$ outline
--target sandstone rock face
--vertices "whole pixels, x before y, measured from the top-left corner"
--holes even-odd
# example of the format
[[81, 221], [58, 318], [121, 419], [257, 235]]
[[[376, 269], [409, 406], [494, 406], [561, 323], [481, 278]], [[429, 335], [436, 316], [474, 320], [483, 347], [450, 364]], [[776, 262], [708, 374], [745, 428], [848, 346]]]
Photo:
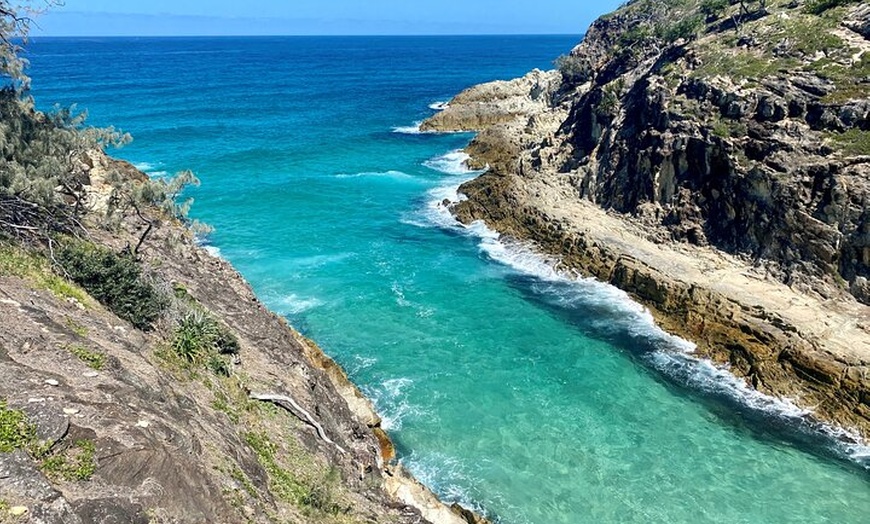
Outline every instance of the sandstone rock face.
[[[838, 8], [819, 17], [796, 7], [771, 6], [741, 20], [743, 32], [753, 38], [739, 38], [728, 17], [709, 17], [696, 34], [687, 36], [676, 24], [697, 14], [693, 11], [662, 11], [660, 2], [640, 0], [594, 22], [583, 42], [561, 61], [562, 84], [552, 90], [548, 108], [484, 129], [467, 148], [473, 166], [490, 166], [488, 173], [460, 188], [469, 198], [452, 208], [462, 222], [481, 219], [508, 236], [531, 241], [575, 269], [620, 287], [650, 307], [663, 327], [697, 342], [700, 350], [766, 392], [797, 398], [803, 406], [816, 406], [818, 416], [870, 433], [870, 316], [868, 283], [870, 272], [870, 50], [866, 32], [870, 12], [864, 4]], [[451, 103], [456, 115], [476, 109], [458, 99]], [[452, 122], [459, 129], [478, 130], [479, 120], [470, 115], [468, 127]], [[786, 301], [764, 299], [772, 293], [793, 298], [794, 308]], [[826, 34], [825, 45], [805, 39], [808, 34]], [[712, 266], [719, 280], [703, 275]]]

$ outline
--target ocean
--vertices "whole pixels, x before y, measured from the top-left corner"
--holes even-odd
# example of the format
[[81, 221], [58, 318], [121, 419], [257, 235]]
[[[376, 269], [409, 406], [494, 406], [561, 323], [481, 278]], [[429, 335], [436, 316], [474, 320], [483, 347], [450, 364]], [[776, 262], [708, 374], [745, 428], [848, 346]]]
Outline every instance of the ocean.
[[463, 502], [503, 524], [606, 523], [865, 523], [870, 513], [870, 458], [866, 449], [848, 444], [837, 432], [811, 424], [794, 405], [755, 394], [724, 371], [690, 357], [691, 344], [657, 330], [648, 313], [612, 287], [556, 273], [549, 262], [523, 246], [507, 244], [481, 226], [461, 228], [438, 203], [475, 174], [462, 168], [462, 149], [470, 134], [420, 134], [415, 125], [461, 89], [483, 81], [514, 78], [533, 68], [545, 68], [579, 41], [570, 36], [192, 38], [152, 39], [33, 39], [27, 48], [38, 106], [79, 104], [94, 126], [112, 125], [132, 133], [135, 142], [113, 153], [157, 177], [190, 168], [199, 176], [192, 216], [216, 228], [207, 243], [240, 270], [263, 300], [337, 360], [376, 405], [405, 465], [446, 500]]

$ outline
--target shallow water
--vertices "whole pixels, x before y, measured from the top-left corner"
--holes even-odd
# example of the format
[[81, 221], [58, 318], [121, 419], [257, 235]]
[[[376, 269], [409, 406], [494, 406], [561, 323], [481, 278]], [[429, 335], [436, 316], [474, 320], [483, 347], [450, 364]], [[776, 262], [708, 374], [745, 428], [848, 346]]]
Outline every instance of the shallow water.
[[409, 469], [448, 499], [470, 503], [505, 523], [837, 523], [866, 522], [870, 509], [870, 478], [860, 459], [845, 459], [850, 450], [808, 428], [796, 409], [742, 391], [729, 377], [684, 357], [687, 343], [656, 330], [647, 314], [611, 287], [557, 275], [541, 260], [517, 246], [504, 246], [483, 228], [462, 229], [436, 204], [467, 177], [455, 152], [470, 136], [414, 134], [415, 123], [435, 111], [429, 107], [470, 85], [491, 79], [515, 77], [569, 50], [577, 37], [538, 37], [290, 38], [36, 40], [31, 47], [35, 93], [39, 105], [78, 102], [89, 110], [92, 124], [113, 124], [133, 133], [137, 141], [117, 153], [155, 175], [191, 167], [202, 180], [193, 214], [217, 228], [210, 242], [246, 276], [263, 300], [334, 356], [375, 402]]

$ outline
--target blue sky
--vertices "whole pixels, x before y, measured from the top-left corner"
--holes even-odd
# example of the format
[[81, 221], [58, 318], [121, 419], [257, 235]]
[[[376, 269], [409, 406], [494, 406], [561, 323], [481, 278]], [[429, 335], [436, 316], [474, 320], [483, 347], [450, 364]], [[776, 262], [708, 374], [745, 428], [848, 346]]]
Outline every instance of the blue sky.
[[54, 8], [38, 18], [32, 35], [63, 36], [277, 35], [422, 34], [582, 34], [594, 18], [613, 9], [623, 2], [616, 0], [583, 1], [577, 0], [137, 0], [65, 0], [64, 6]]

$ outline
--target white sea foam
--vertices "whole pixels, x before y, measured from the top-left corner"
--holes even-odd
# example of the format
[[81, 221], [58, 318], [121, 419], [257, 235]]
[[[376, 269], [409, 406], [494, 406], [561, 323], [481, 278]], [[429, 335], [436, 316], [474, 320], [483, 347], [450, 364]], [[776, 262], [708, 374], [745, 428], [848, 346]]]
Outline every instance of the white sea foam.
[[449, 106], [449, 102], [447, 101], [437, 101], [435, 102], [434, 102], [428, 106], [429, 108], [438, 111], [443, 111], [443, 110], [448, 108]]
[[295, 294], [290, 294], [279, 299], [278, 304], [278, 309], [281, 314], [299, 314], [317, 307], [323, 304], [322, 300], [312, 297], [301, 297]]
[[139, 170], [144, 172], [148, 172], [153, 170], [156, 169], [156, 165], [146, 162], [138, 162], [140, 163], [135, 163], [133, 164], [135, 168]]
[[401, 430], [405, 418], [425, 416], [425, 412], [418, 406], [413, 405], [407, 401], [407, 390], [413, 387], [414, 382], [407, 378], [387, 379], [376, 388], [367, 388], [365, 392], [373, 402], [382, 419], [382, 427], [388, 431], [396, 431]]
[[416, 121], [413, 126], [401, 126], [393, 127], [392, 130], [394, 133], [405, 134], [410, 134], [414, 135], [428, 133], [425, 131], [423, 131], [419, 128], [423, 121]]
[[378, 362], [378, 359], [371, 357], [367, 357], [359, 355], [354, 355], [352, 362], [347, 366], [348, 372], [350, 376], [355, 376], [360, 372], [373, 366]]
[[343, 173], [335, 175], [335, 178], [344, 179], [375, 177], [384, 177], [398, 179], [414, 179], [412, 175], [400, 171], [392, 170], [382, 172], [365, 172], [350, 174]]
[[355, 254], [351, 252], [335, 253], [302, 257], [294, 257], [288, 261], [288, 266], [294, 269], [303, 269], [307, 270], [319, 268], [346, 260]]
[[393, 282], [391, 286], [391, 290], [396, 298], [396, 302], [398, 306], [405, 307], [410, 307], [412, 304], [407, 300], [405, 296], [404, 291], [401, 286], [398, 282]]
[[481, 481], [468, 470], [467, 463], [456, 458], [442, 453], [432, 453], [423, 455], [413, 451], [409, 456], [403, 458], [402, 462], [418, 480], [438, 494], [442, 500], [448, 503], [456, 502], [468, 508], [485, 517], [489, 516], [484, 508], [475, 502], [473, 494], [469, 493], [466, 486], [479, 486]]
[[222, 255], [221, 251], [218, 247], [209, 245], [204, 245], [203, 247], [212, 257], [219, 258], [223, 258]]
[[443, 228], [454, 228], [460, 225], [452, 215], [447, 204], [458, 202], [465, 199], [465, 196], [459, 193], [458, 189], [461, 184], [474, 178], [486, 171], [482, 170], [475, 171], [468, 168], [466, 161], [470, 158], [467, 154], [459, 150], [455, 150], [442, 155], [435, 157], [424, 162], [424, 166], [444, 174], [451, 175], [444, 183], [428, 191], [425, 208], [406, 215], [401, 219], [403, 223], [417, 227], [426, 228], [438, 227]]
[[417, 121], [411, 126], [397, 126], [392, 128], [393, 133], [413, 135], [430, 134], [438, 135], [447, 134], [460, 134], [467, 133], [464, 131], [451, 131], [429, 130], [422, 130], [421, 127], [422, 121]]
[[478, 174], [484, 172], [470, 169], [467, 165], [467, 161], [471, 158], [468, 154], [460, 150], [455, 150], [431, 159], [424, 162], [424, 166], [443, 173], [451, 175], [457, 175]]

